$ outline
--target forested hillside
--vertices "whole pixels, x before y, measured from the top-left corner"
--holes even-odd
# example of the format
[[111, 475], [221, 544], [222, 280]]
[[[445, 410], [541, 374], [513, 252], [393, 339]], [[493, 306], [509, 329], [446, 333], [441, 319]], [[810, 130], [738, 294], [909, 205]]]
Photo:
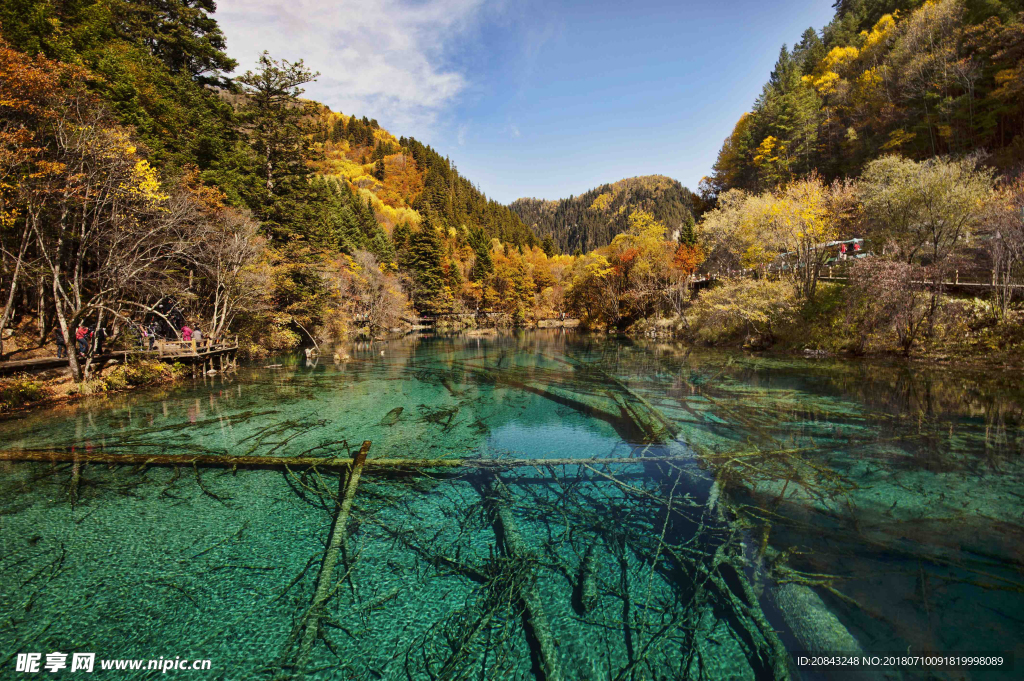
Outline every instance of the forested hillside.
[[722, 147], [705, 191], [712, 195], [733, 188], [760, 190], [816, 171], [828, 179], [858, 174], [869, 160], [891, 152], [919, 160], [938, 155], [986, 152], [992, 165], [1005, 172], [1021, 166], [1024, 156], [1024, 3], [1018, 0], [838, 0], [834, 19], [820, 33], [809, 27], [792, 50], [783, 45], [776, 66], [750, 112], [742, 117]]
[[677, 181], [659, 174], [625, 179], [593, 189], [581, 195], [559, 200], [545, 200], [530, 198], [519, 199], [510, 206], [539, 237], [551, 236], [562, 253], [585, 252], [608, 245], [616, 235], [626, 231], [629, 216], [633, 211], [644, 210], [666, 225], [671, 233], [692, 231], [694, 216], [700, 205], [696, 196]]
[[[252, 70], [234, 76], [211, 0], [8, 0], [0, 11], [0, 356], [52, 352], [57, 337], [70, 347], [78, 326], [110, 326], [114, 345], [128, 343], [127, 330], [172, 298], [186, 320], [211, 335], [239, 333], [250, 356], [360, 334], [378, 338], [417, 314], [448, 316], [476, 313], [482, 322], [521, 325], [572, 314], [591, 326], [658, 334], [670, 318], [685, 336], [709, 342], [745, 338], [769, 345], [789, 327], [794, 341], [859, 352], [868, 348], [912, 350], [923, 340], [965, 344], [965, 352], [1024, 351], [1024, 315], [1014, 300], [1024, 267], [1024, 135], [1024, 19], [1017, 0], [841, 1], [830, 25], [782, 51], [768, 84], [725, 144], [699, 197], [666, 176], [625, 179], [558, 202], [522, 198], [509, 208], [487, 198], [444, 156], [415, 139], [392, 134], [362, 112], [340, 113], [302, 96], [318, 73], [264, 53]], [[974, 305], [948, 299], [946, 284], [970, 268], [986, 298]], [[704, 273], [756, 272], [690, 300], [692, 276]], [[818, 279], [824, 270], [854, 263], [844, 289]], [[851, 258], [834, 243], [856, 237], [877, 258]], [[68, 362], [76, 380], [88, 379], [92, 354]]]
[[[535, 236], [512, 211], [481, 194], [448, 159], [413, 138], [396, 137], [370, 118], [344, 114], [302, 97], [304, 86], [318, 77], [302, 64], [278, 60], [265, 53], [252, 71], [230, 77], [236, 64], [226, 55], [212, 0], [76, 0], [14, 0], [0, 4], [0, 134], [3, 138], [0, 190], [4, 263], [2, 330], [11, 325], [31, 332], [40, 346], [57, 333], [69, 338], [79, 324], [112, 324], [117, 334], [167, 296], [175, 298], [187, 317], [205, 321], [208, 332], [242, 331], [252, 353], [294, 345], [312, 337], [337, 338], [362, 325], [375, 333], [395, 325], [411, 305], [421, 312], [443, 313], [479, 309], [524, 313], [531, 253], [540, 253]], [[8, 351], [27, 349], [23, 340]]]
[[[710, 177], [703, 179], [700, 197], [715, 208], [706, 213], [697, 231], [707, 270], [745, 273], [699, 296], [686, 321], [686, 334], [709, 343], [744, 338], [748, 346], [770, 345], [781, 339], [804, 348], [862, 352], [899, 350], [906, 355], [920, 349], [945, 357], [959, 353], [1018, 361], [1024, 349], [1024, 312], [1015, 299], [1024, 273], [1024, 5], [1018, 0], [838, 0], [834, 19], [820, 31], [808, 28], [793, 49], [783, 46], [771, 75], [749, 113], [742, 116], [722, 147]], [[818, 282], [823, 274], [842, 283]]]

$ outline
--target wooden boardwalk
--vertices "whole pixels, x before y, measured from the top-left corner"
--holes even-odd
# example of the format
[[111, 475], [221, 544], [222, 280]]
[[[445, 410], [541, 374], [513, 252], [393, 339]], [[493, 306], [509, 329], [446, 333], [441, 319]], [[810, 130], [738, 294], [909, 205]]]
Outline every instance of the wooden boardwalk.
[[[238, 347], [237, 337], [230, 340], [218, 342], [210, 340], [194, 341], [156, 341], [153, 350], [122, 350], [93, 355], [92, 360], [94, 364], [102, 364], [112, 361], [126, 362], [134, 358], [186, 364], [197, 368], [201, 367], [203, 371], [216, 370], [222, 371], [235, 366]], [[8, 375], [13, 373], [57, 369], [68, 367], [68, 359], [54, 356], [0, 362], [0, 375]]]
[[[756, 277], [756, 271], [751, 269], [722, 271], [710, 274], [691, 277], [689, 283], [693, 291], [701, 290], [724, 280], [740, 278], [752, 278]], [[961, 279], [958, 270], [951, 279], [942, 282], [942, 287], [946, 289], [961, 289], [965, 291], [976, 290], [992, 290], [999, 287], [990, 281], [981, 281]], [[849, 283], [849, 277], [845, 267], [823, 267], [817, 281], [845, 284]], [[762, 276], [772, 280], [792, 277], [791, 271], [782, 271], [775, 269], [769, 269]], [[1024, 283], [1008, 284], [1008, 288], [1015, 290], [1024, 289]], [[932, 281], [913, 281], [913, 285], [930, 286]]]

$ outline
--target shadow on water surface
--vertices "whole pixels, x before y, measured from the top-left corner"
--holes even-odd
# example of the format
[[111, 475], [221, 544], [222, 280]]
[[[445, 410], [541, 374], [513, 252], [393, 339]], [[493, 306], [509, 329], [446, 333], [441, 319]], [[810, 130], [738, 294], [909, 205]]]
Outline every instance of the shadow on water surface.
[[[81, 402], [0, 422], [6, 450], [46, 449], [71, 460], [51, 463], [0, 461], [0, 642], [0, 669], [12, 669], [16, 652], [96, 652], [98, 658], [210, 657], [215, 679], [520, 679], [847, 678], [841, 673], [796, 668], [797, 652], [1024, 653], [1024, 552], [1020, 382], [1000, 375], [877, 364], [749, 356], [551, 331], [486, 338], [425, 337], [345, 347], [349, 360], [308, 365], [295, 357], [169, 389]], [[346, 471], [335, 466], [285, 465], [287, 457], [348, 457], [367, 439], [373, 444], [340, 536], [343, 547], [328, 596], [311, 629], [311, 600], [329, 556]], [[960, 669], [917, 666], [855, 672], [862, 678], [1015, 678], [1005, 667]], [[450, 459], [536, 459], [518, 467], [374, 467], [373, 459]], [[264, 456], [275, 465], [257, 468], [189, 465], [188, 456]], [[111, 456], [126, 454], [181, 455], [182, 465], [114, 465]]]

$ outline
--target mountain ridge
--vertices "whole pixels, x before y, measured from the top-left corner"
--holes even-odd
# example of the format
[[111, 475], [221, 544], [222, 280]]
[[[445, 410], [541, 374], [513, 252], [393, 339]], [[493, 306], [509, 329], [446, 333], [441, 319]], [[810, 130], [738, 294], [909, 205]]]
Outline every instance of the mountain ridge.
[[560, 199], [519, 198], [509, 204], [509, 208], [520, 217], [526, 227], [540, 238], [551, 237], [562, 252], [588, 251], [607, 245], [618, 234], [626, 229], [629, 215], [638, 210], [645, 210], [666, 224], [671, 235], [692, 224], [699, 208], [699, 197], [678, 181], [665, 175], [652, 174], [627, 178], [600, 185], [582, 194]]

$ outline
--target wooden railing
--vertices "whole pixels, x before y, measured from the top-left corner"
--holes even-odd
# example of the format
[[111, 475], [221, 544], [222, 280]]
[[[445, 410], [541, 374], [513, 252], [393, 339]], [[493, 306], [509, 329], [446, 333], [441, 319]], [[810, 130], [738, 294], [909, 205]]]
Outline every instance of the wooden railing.
[[234, 350], [238, 349], [238, 340], [236, 336], [228, 340], [221, 340], [207, 339], [186, 341], [182, 340], [155, 340], [154, 350], [160, 357], [179, 356], [197, 356]]
[[[690, 285], [730, 278], [750, 278], [756, 276], [756, 270], [749, 269], [727, 270], [691, 277]], [[993, 289], [998, 287], [991, 280], [983, 281], [966, 279], [961, 277], [959, 270], [955, 270], [953, 274], [949, 279], [942, 282], [942, 286], [951, 288], [960, 287], [984, 289]], [[849, 281], [848, 266], [826, 266], [821, 268], [818, 279], [820, 281], [845, 283]], [[761, 276], [771, 279], [778, 279], [792, 277], [793, 270], [768, 269]], [[1024, 288], [1024, 283], [1015, 283], [1007, 285], [1012, 289], [1019, 289]], [[915, 281], [911, 283], [922, 285], [932, 285], [932, 281]]]

